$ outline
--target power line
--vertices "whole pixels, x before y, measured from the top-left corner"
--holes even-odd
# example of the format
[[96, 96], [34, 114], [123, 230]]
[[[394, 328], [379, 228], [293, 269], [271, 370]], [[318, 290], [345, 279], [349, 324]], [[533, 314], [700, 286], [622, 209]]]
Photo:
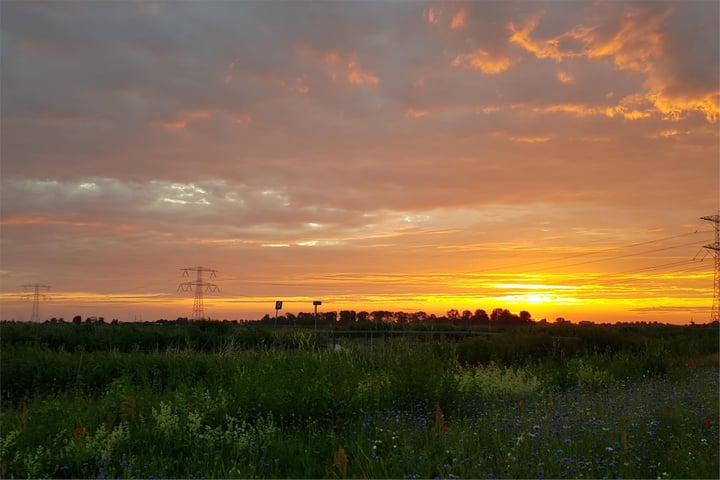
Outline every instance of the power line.
[[641, 242], [639, 242], [587, 252], [582, 252], [553, 259], [543, 260], [519, 264], [515, 266], [510, 266], [504, 265], [483, 270], [482, 273], [488, 273], [498, 271], [506, 271], [513, 268], [544, 265], [550, 268], [560, 268], [602, 262], [615, 259], [637, 256], [643, 253], [652, 253], [695, 244], [698, 244], [698, 240], [688, 243], [679, 244], [641, 252], [618, 255], [608, 257], [604, 256], [600, 258], [579, 262], [567, 264], [558, 264], [558, 262], [564, 262], [576, 258], [588, 257], [648, 245], [686, 236], [691, 236], [697, 234], [697, 231], [693, 231]]
[[39, 306], [40, 300], [51, 300], [50, 296], [39, 292], [42, 290], [40, 289], [49, 290], [51, 287], [47, 285], [43, 285], [37, 283], [33, 284], [22, 285], [26, 289], [32, 288], [34, 289], [33, 293], [28, 294], [24, 295], [23, 299], [32, 299], [33, 303], [32, 307], [31, 322], [38, 322], [40, 318], [39, 311]]
[[204, 298], [203, 291], [214, 292], [219, 292], [219, 287], [215, 284], [203, 281], [203, 273], [210, 273], [210, 278], [215, 277], [217, 270], [202, 267], [202, 266], [197, 267], [183, 268], [183, 276], [189, 277], [189, 272], [196, 272], [196, 280], [191, 282], [187, 282], [179, 284], [178, 289], [186, 292], [194, 290], [195, 294], [194, 304], [191, 319], [198, 320], [206, 318], [204, 311]]
[[712, 223], [714, 228], [715, 239], [713, 244], [704, 245], [704, 248], [710, 251], [713, 256], [715, 261], [714, 266], [714, 286], [713, 301], [711, 315], [711, 321], [720, 321], [720, 214], [705, 216], [701, 217], [702, 220]]

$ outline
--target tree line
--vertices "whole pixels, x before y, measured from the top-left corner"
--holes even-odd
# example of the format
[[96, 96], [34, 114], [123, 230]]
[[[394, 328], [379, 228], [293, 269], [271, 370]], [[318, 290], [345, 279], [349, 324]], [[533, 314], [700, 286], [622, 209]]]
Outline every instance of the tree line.
[[312, 313], [301, 312], [297, 314], [287, 313], [276, 317], [266, 314], [259, 322], [263, 324], [305, 326], [315, 325], [322, 326], [354, 326], [358, 327], [400, 325], [416, 325], [429, 324], [455, 326], [484, 326], [495, 325], [499, 326], [526, 325], [536, 323], [529, 312], [524, 310], [515, 315], [507, 309], [495, 308], [489, 315], [484, 309], [478, 309], [473, 312], [469, 310], [460, 311], [456, 309], [450, 309], [443, 317], [421, 311], [411, 313], [400, 311], [395, 312], [386, 310], [366, 311], [347, 310]]

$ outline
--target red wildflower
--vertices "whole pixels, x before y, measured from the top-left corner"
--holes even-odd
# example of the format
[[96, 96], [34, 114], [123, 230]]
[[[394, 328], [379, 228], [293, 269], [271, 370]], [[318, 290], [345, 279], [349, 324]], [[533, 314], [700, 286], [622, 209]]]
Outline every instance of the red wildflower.
[[449, 427], [447, 426], [443, 426], [442, 429], [443, 432], [447, 432], [449, 431]]
[[692, 362], [691, 362], [687, 364], [687, 367], [690, 368], [695, 368], [695, 364]]
[[704, 421], [705, 424], [710, 425], [712, 422], [713, 421], [709, 418], [705, 418]]
[[592, 388], [593, 387], [589, 384], [588, 383], [585, 387], [586, 390], [591, 390]]
[[518, 405], [521, 409], [522, 408], [525, 406], [525, 401], [521, 399], [521, 400], [518, 401]]
[[74, 430], [74, 434], [78, 436], [86, 434], [85, 433], [85, 429], [82, 427], [78, 427]]

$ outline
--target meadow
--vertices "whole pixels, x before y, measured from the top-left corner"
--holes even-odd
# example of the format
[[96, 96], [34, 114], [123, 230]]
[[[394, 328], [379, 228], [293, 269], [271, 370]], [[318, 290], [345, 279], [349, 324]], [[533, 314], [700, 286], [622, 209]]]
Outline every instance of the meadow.
[[388, 336], [377, 332], [353, 338], [327, 330], [240, 325], [218, 322], [193, 322], [188, 325], [36, 325], [3, 323], [1, 327], [0, 387], [2, 396], [0, 453], [2, 478], [652, 478], [717, 478], [720, 471], [718, 327], [553, 325], [497, 329], [478, 336], [428, 335]]

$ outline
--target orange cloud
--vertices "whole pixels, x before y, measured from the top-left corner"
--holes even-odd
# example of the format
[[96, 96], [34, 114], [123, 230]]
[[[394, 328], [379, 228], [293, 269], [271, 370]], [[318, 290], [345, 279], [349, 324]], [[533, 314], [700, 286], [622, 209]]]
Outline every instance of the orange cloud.
[[[594, 28], [579, 25], [562, 34], [546, 40], [537, 40], [531, 36], [544, 13], [534, 16], [521, 26], [510, 23], [507, 27], [511, 34], [508, 41], [541, 58], [550, 58], [560, 62], [566, 58], [583, 57], [591, 60], [610, 57], [618, 69], [640, 72], [647, 75], [643, 93], [631, 96], [631, 103], [643, 103], [645, 108], [629, 108], [627, 97], [617, 106], [606, 109], [605, 114], [610, 117], [618, 115], [628, 119], [646, 118], [658, 112], [666, 120], [678, 121], [690, 112], [701, 112], [710, 123], [716, 123], [720, 115], [720, 92], [688, 93], [682, 92], [682, 85], [675, 85], [675, 80], [665, 74], [658, 66], [664, 55], [664, 22], [670, 10], [657, 14], [650, 14], [642, 9], [632, 9], [623, 16], [621, 24], [616, 33], [604, 39]], [[576, 50], [560, 48], [565, 40], [572, 40], [581, 47]], [[572, 83], [572, 77], [561, 71], [556, 78], [563, 83]], [[671, 85], [673, 93], [669, 93]], [[637, 102], [637, 97], [643, 101]]]
[[582, 104], [555, 104], [541, 107], [537, 107], [533, 108], [533, 112], [544, 113], [554, 113], [558, 112], [567, 113], [571, 113], [579, 117], [583, 117], [602, 114], [605, 112], [600, 109]]
[[[355, 55], [350, 53], [344, 53], [336, 50], [320, 51], [305, 45], [298, 45], [294, 47], [294, 52], [296, 56], [311, 58], [321, 62], [328, 66], [328, 73], [333, 81], [343, 76], [349, 84], [361, 86], [367, 85], [374, 86], [378, 84], [380, 80], [378, 76], [370, 72], [365, 71], [360, 65]], [[307, 93], [310, 89], [302, 84], [295, 90], [299, 93]], [[337, 70], [340, 65], [345, 65], [344, 72]]]
[[376, 85], [379, 83], [379, 79], [377, 76], [367, 72], [364, 72], [354, 59], [347, 64], [347, 73], [346, 73], [348, 82], [355, 85]]
[[502, 138], [515, 142], [524, 143], [544, 143], [548, 142], [552, 140], [552, 138], [548, 136], [530, 136], [532, 135], [521, 136], [511, 135], [506, 132], [502, 131], [497, 131], [490, 133], [490, 136]]
[[686, 112], [696, 111], [702, 113], [709, 123], [716, 123], [720, 115], [720, 92], [714, 92], [694, 97], [690, 95], [673, 95], [666, 93], [664, 89], [659, 89], [648, 94], [647, 98], [660, 113], [662, 113], [665, 119], [676, 121], [681, 120]]
[[618, 105], [606, 108], [605, 112], [606, 116], [612, 118], [617, 115], [624, 117], [625, 119], [634, 120], [651, 117], [652, 111], [646, 107], [651, 107], [645, 96], [641, 94], [635, 94], [624, 97]]
[[435, 11], [432, 7], [427, 10], [423, 12], [423, 17], [431, 24], [437, 24], [439, 20], [437, 11], [436, 13]]
[[451, 22], [451, 29], [455, 30], [464, 28], [466, 21], [467, 13], [467, 9], [461, 9], [453, 18]]
[[190, 121], [209, 118], [211, 112], [203, 110], [187, 110], [179, 113], [178, 116], [179, 118], [167, 120], [153, 120], [148, 123], [152, 126], [170, 129], [184, 129]]
[[450, 63], [454, 67], [458, 67], [471, 68], [480, 71], [485, 74], [498, 74], [504, 72], [513, 65], [512, 60], [506, 57], [494, 57], [489, 53], [481, 49], [478, 49], [473, 52], [459, 55]]
[[562, 40], [567, 39], [582, 39], [587, 32], [587, 28], [583, 26], [578, 26], [566, 33], [548, 40], [540, 41], [533, 39], [531, 35], [545, 12], [541, 12], [526, 22], [524, 26], [518, 27], [511, 22], [507, 27], [511, 34], [509, 42], [519, 46], [525, 50], [531, 52], [538, 58], [550, 58], [559, 62], [568, 57], [575, 57], [581, 54], [571, 50], [562, 50], [560, 46]]
[[0, 220], [0, 225], [8, 226], [15, 225], [60, 225], [83, 228], [93, 228], [105, 231], [125, 232], [139, 230], [133, 225], [106, 223], [104, 222], [84, 221], [69, 219], [50, 218], [41, 216], [17, 216]]
[[[536, 40], [531, 36], [545, 12], [543, 12], [533, 17], [520, 27], [510, 23], [507, 29], [512, 33], [508, 41], [532, 53], [538, 58], [550, 58], [560, 62], [565, 58], [584, 57], [591, 59], [611, 56], [617, 68], [645, 72], [651, 70], [654, 60], [662, 54], [662, 23], [666, 14], [648, 18], [642, 10], [632, 10], [623, 17], [622, 25], [617, 33], [607, 40], [601, 38], [594, 28], [579, 24], [566, 32], [547, 40]], [[562, 48], [563, 43], [579, 44], [579, 49]], [[571, 39], [575, 42], [566, 42]]]
[[545, 136], [509, 136], [508, 138], [513, 141], [523, 143], [545, 143], [551, 140], [551, 137]]
[[[643, 106], [649, 107], [650, 105], [642, 95], [633, 95], [625, 98], [617, 105], [605, 107], [599, 107], [582, 104], [554, 104], [539, 106], [528, 107], [524, 104], [518, 104], [509, 106], [508, 108], [515, 109], [528, 108], [534, 113], [567, 113], [572, 114], [578, 117], [599, 116], [606, 116], [611, 118], [617, 116], [632, 120], [650, 117], [652, 112]], [[500, 107], [488, 107], [482, 111], [488, 112], [500, 110]]]
[[583, 39], [588, 46], [587, 58], [596, 58], [608, 56], [612, 56], [615, 64], [618, 68], [644, 72], [651, 71], [654, 67], [654, 62], [662, 56], [663, 50], [662, 46], [663, 36], [662, 31], [665, 14], [649, 18], [640, 10], [634, 10], [624, 14], [622, 28], [609, 40], [603, 42], [589, 31]]
[[575, 80], [573, 76], [565, 72], [561, 72], [563, 71], [557, 73], [556, 77], [561, 83], [566, 84], [575, 84]]
[[408, 118], [418, 118], [426, 116], [430, 113], [428, 110], [423, 110], [411, 108], [408, 108], [405, 113], [405, 117]]
[[160, 127], [170, 129], [185, 129], [187, 122], [179, 120], [169, 121], [165, 121], [155, 120], [150, 122], [150, 126]]

